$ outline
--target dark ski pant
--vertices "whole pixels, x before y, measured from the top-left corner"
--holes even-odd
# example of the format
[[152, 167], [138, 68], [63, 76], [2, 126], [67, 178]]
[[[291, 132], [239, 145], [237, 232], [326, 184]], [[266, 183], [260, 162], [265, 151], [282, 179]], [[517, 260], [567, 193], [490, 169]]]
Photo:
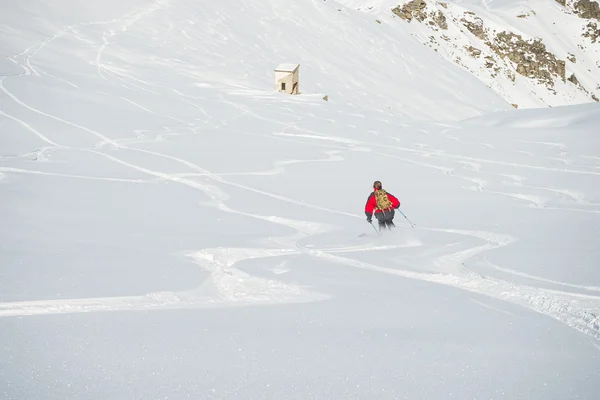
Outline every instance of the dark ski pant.
[[393, 223], [393, 219], [395, 215], [395, 211], [396, 210], [393, 209], [389, 210], [384, 210], [380, 212], [375, 212], [375, 216], [378, 221], [380, 230], [381, 229], [390, 229], [396, 225]]

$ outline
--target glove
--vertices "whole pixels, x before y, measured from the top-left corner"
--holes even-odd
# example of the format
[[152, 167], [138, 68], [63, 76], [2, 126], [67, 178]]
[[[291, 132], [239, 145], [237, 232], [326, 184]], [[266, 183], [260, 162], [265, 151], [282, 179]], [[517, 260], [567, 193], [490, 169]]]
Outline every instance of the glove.
[[372, 222], [372, 218], [373, 217], [369, 216], [365, 219], [367, 219], [367, 222], [371, 223]]

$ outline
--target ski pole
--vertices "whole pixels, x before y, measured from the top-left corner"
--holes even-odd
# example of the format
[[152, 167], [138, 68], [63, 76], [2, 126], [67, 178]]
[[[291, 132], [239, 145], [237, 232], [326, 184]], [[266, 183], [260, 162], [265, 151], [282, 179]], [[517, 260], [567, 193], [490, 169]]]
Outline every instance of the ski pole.
[[410, 224], [413, 228], [415, 226], [406, 216], [398, 207], [398, 210]]
[[372, 222], [370, 222], [371, 225], [375, 231], [379, 234], [379, 232], [375, 226], [374, 226]]

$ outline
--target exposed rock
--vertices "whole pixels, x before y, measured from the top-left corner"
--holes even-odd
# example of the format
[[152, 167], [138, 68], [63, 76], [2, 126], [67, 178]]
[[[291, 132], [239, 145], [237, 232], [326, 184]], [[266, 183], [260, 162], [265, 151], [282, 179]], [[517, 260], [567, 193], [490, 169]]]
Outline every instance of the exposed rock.
[[552, 87], [554, 86], [554, 77], [560, 77], [564, 82], [565, 78], [565, 61], [557, 59], [555, 55], [547, 51], [545, 44], [540, 39], [528, 40], [524, 40], [521, 35], [517, 35], [511, 32], [504, 31], [497, 34], [493, 41], [486, 43], [492, 50], [502, 58], [507, 58], [511, 61], [516, 64], [516, 71], [521, 75], [535, 79]]
[[398, 6], [392, 9], [392, 12], [397, 15], [401, 18], [410, 22], [413, 18], [420, 22], [421, 22], [428, 17], [424, 11], [427, 5], [424, 0], [413, 0], [401, 6]]
[[585, 26], [584, 31], [585, 32], [581, 35], [584, 37], [590, 38], [590, 39], [592, 43], [596, 43], [600, 37], [600, 29], [598, 28], [598, 24], [594, 22], [590, 22]]
[[537, 15], [535, 11], [534, 10], [530, 10], [529, 12], [519, 14], [517, 17], [520, 18], [524, 19], [531, 16], [532, 15]]
[[592, 99], [597, 102], [599, 101], [595, 94], [591, 93], [584, 87], [581, 84], [578, 80], [574, 73], [572, 73], [567, 80], [577, 86], [586, 93], [591, 96]]
[[596, 0], [555, 0], [560, 4], [572, 12], [579, 17], [583, 19], [595, 19], [600, 20], [600, 3]]
[[578, 80], [575, 75], [576, 74], [571, 74], [571, 75], [567, 80], [572, 83], [576, 85], [581, 86]]
[[432, 17], [433, 21], [442, 29], [447, 30], [448, 26], [447, 21], [445, 16], [442, 12], [438, 10], [437, 13], [433, 14]]
[[516, 109], [518, 109], [518, 105], [514, 103], [510, 104]]
[[476, 48], [472, 46], [465, 46], [465, 47], [470, 53], [473, 57], [478, 57], [480, 56], [482, 52], [481, 50]]
[[600, 19], [600, 5], [598, 2], [591, 0], [578, 0], [573, 5], [575, 12], [580, 17], [586, 19]]
[[[485, 32], [483, 24], [483, 22], [480, 17], [475, 17], [475, 22], [469, 21], [467, 19], [463, 18], [460, 20], [463, 24], [471, 33], [477, 37], [482, 40], [486, 40]], [[465, 14], [471, 13], [469, 12], [465, 12]]]
[[[420, 23], [429, 28], [430, 35], [417, 35], [425, 45], [442, 54], [444, 58], [487, 80], [491, 79], [492, 85], [495, 89], [509, 86], [516, 81], [518, 74], [531, 82], [538, 82], [545, 86], [547, 93], [558, 95], [558, 90], [575, 91], [597, 101], [600, 86], [592, 91], [583, 86], [589, 79], [589, 74], [580, 82], [574, 74], [566, 72], [566, 63], [579, 63], [585, 65], [588, 60], [578, 60], [574, 53], [576, 48], [586, 52], [590, 51], [592, 44], [600, 42], [600, 22], [592, 19], [600, 17], [600, 8], [596, 0], [554, 0], [564, 7], [563, 12], [588, 20], [571, 21], [582, 27], [582, 39], [566, 50], [571, 52], [561, 53], [562, 60], [548, 49], [541, 38], [523, 36], [516, 31], [497, 31], [498, 24], [486, 22], [474, 12], [453, 8], [443, 0], [402, 0], [402, 4], [395, 7], [392, 12], [406, 22]], [[526, 19], [536, 15], [534, 10], [525, 6], [511, 17]], [[559, 80], [576, 85], [567, 89], [560, 85], [554, 86]], [[543, 96], [543, 88], [538, 87], [532, 90], [538, 95]], [[482, 60], [475, 63], [463, 62], [469, 58]], [[467, 30], [475, 37], [463, 37], [467, 34]], [[600, 61], [594, 64], [600, 69]], [[561, 23], [557, 19], [555, 24]], [[514, 107], [519, 108], [515, 102]]]
[[427, 25], [438, 27], [444, 30], [448, 29], [446, 17], [443, 12], [439, 10], [428, 14], [426, 10], [428, 4], [423, 0], [413, 0], [401, 6], [400, 5], [392, 9], [392, 12], [404, 20], [410, 22], [414, 19], [420, 22], [427, 20]]

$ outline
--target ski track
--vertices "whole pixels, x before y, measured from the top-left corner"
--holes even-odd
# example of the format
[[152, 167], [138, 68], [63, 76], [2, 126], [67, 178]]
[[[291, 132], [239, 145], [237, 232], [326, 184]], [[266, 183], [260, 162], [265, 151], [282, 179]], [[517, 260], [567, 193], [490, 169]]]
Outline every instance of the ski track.
[[581, 289], [589, 291], [595, 291], [600, 292], [600, 287], [596, 286], [571, 284], [564, 282], [549, 279], [529, 274], [511, 269], [498, 266], [487, 259], [487, 257], [484, 257], [485, 265], [486, 267], [503, 272], [509, 274], [533, 280], [571, 288]]
[[[464, 264], [466, 260], [487, 251], [509, 245], [518, 239], [507, 235], [489, 232], [434, 228], [416, 228], [467, 236], [482, 243], [453, 253], [445, 253], [429, 260], [438, 272], [428, 273], [384, 267], [338, 255], [344, 253], [380, 251], [423, 245], [419, 241], [400, 244], [343, 246], [315, 249], [300, 245], [299, 241], [315, 235], [333, 231], [337, 228], [315, 222], [254, 214], [232, 209], [225, 205], [228, 195], [216, 186], [199, 183], [188, 178], [195, 176], [205, 176], [216, 182], [312, 209], [354, 218], [362, 218], [354, 214], [310, 204], [227, 180], [223, 176], [248, 175], [269, 175], [283, 173], [287, 164], [344, 160], [339, 154], [343, 151], [362, 151], [441, 171], [446, 175], [476, 183], [471, 189], [481, 192], [488, 182], [482, 179], [453, 175], [454, 168], [371, 150], [371, 146], [433, 159], [444, 158], [479, 174], [484, 164], [489, 164], [564, 173], [596, 175], [600, 172], [572, 168], [597, 168], [569, 164], [569, 169], [523, 164], [450, 154], [434, 149], [412, 148], [368, 142], [316, 132], [297, 126], [302, 120], [287, 123], [261, 116], [241, 105], [222, 100], [226, 104], [240, 108], [242, 114], [283, 126], [281, 131], [259, 136], [335, 149], [325, 152], [329, 158], [321, 159], [275, 161], [270, 170], [241, 173], [215, 174], [184, 159], [162, 153], [130, 147], [126, 144], [148, 142], [140, 130], [133, 139], [112, 139], [94, 130], [37, 109], [22, 101], [4, 86], [5, 77], [0, 77], [0, 90], [16, 103], [29, 111], [81, 130], [100, 139], [95, 149], [80, 149], [158, 179], [173, 181], [204, 192], [211, 200], [211, 204], [219, 210], [282, 225], [296, 231], [294, 235], [264, 239], [276, 248], [212, 248], [184, 253], [212, 276], [193, 289], [177, 292], [158, 292], [137, 296], [0, 303], [0, 317], [83, 312], [201, 308], [322, 301], [328, 299], [329, 295], [279, 281], [255, 277], [234, 267], [245, 260], [278, 257], [283, 259], [273, 272], [277, 274], [288, 272], [286, 264], [290, 257], [308, 255], [334, 263], [375, 272], [446, 285], [517, 304], [556, 319], [599, 340], [600, 297], [515, 284], [511, 282], [488, 278], [470, 271]], [[119, 32], [125, 32], [140, 19], [165, 7], [168, 2], [159, 0], [148, 7], [133, 11], [119, 18], [103, 22], [89, 22], [69, 26], [10, 59], [22, 67], [25, 75], [45, 75], [78, 89], [77, 85], [44, 72], [32, 63], [34, 55], [61, 35], [72, 34], [78, 39], [93, 43], [79, 34], [78, 29], [93, 24], [120, 24], [117, 28], [104, 30], [95, 58], [97, 73], [104, 80], [113, 77], [124, 83], [112, 82], [128, 89], [154, 93], [148, 86], [168, 90], [180, 96], [183, 101], [199, 109], [208, 121], [214, 118], [202, 108], [189, 100], [194, 98], [175, 89], [146, 82], [114, 67], [102, 65], [103, 54]], [[168, 174], [139, 166], [101, 150], [106, 143], [114, 148], [140, 152], [177, 162], [191, 169], [194, 173]], [[147, 183], [152, 181], [51, 173], [11, 168], [1, 168], [0, 183], [6, 176], [6, 172], [135, 183]], [[0, 115], [14, 121], [51, 147], [45, 149], [72, 149], [49, 138], [24, 121], [0, 111]], [[518, 276], [577, 289], [600, 291], [598, 287], [574, 285], [533, 276], [497, 266], [493, 268]], [[547, 199], [525, 193], [489, 192], [531, 202], [535, 207], [543, 207]], [[198, 124], [155, 112], [122, 96], [122, 99], [150, 114], [176, 121], [194, 129]], [[584, 194], [568, 190], [521, 186], [525, 188], [552, 191], [568, 196], [577, 203], [583, 204]], [[425, 134], [441, 135], [456, 142], [461, 139], [447, 134], [456, 126], [437, 124], [449, 128], [440, 132], [421, 130]], [[563, 143], [525, 142], [557, 147], [562, 155], [567, 155]], [[181, 133], [164, 133], [156, 136], [157, 142]], [[514, 316], [515, 315], [473, 299], [482, 306]], [[520, 184], [521, 176], [505, 175]], [[593, 210], [558, 208], [564, 210], [598, 212]], [[492, 144], [480, 143], [482, 147], [493, 149]], [[288, 133], [286, 129], [293, 129], [299, 133]], [[345, 128], [357, 128], [348, 123]], [[313, 142], [300, 141], [296, 139], [307, 139]], [[338, 144], [317, 143], [325, 141]], [[189, 37], [182, 28], [183, 36]], [[399, 142], [399, 138], [389, 137]]]
[[474, 299], [471, 299], [473, 302], [485, 308], [510, 316], [514, 318], [522, 318], [515, 314], [505, 310], [492, 306], [489, 304], [485, 302]]
[[12, 173], [28, 174], [49, 176], [64, 177], [71, 178], [92, 180], [107, 181], [117, 182], [136, 183], [152, 183], [148, 180], [134, 179], [119, 178], [105, 177], [98, 177], [82, 175], [67, 174], [57, 173], [53, 173], [41, 171], [20, 169], [18, 168], [0, 167], [0, 171]]

